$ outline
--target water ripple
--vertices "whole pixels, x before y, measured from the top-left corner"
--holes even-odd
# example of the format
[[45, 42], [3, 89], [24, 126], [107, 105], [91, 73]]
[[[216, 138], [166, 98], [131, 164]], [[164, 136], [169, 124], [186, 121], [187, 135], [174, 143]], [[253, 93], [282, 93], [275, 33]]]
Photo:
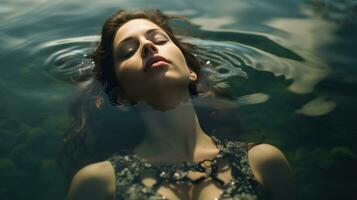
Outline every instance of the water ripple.
[[[230, 81], [234, 79], [248, 79], [253, 83], [255, 80], [251, 78], [249, 71], [258, 71], [271, 72], [275, 77], [282, 76], [286, 80], [291, 80], [291, 84], [287, 86], [292, 93], [304, 94], [312, 92], [315, 85], [323, 78], [327, 75], [328, 71], [324, 65], [318, 62], [318, 59], [308, 54], [294, 53], [304, 59], [297, 60], [285, 57], [281, 57], [253, 46], [231, 41], [217, 41], [200, 39], [191, 37], [186, 40], [192, 43], [199, 47], [196, 53], [199, 58], [205, 62], [206, 66], [202, 68], [205, 73], [205, 78], [219, 88], [230, 89]], [[37, 47], [37, 51], [43, 51], [50, 52], [44, 64], [48, 73], [55, 78], [70, 82], [74, 80], [85, 80], [91, 77], [94, 64], [89, 55], [93, 50], [93, 46], [99, 39], [98, 35], [66, 38], [45, 42]], [[269, 95], [260, 91], [259, 95], [256, 95], [256, 91], [255, 91], [243, 98], [236, 97], [236, 101], [245, 105], [262, 103], [269, 100]], [[249, 37], [254, 37], [253, 32]], [[275, 43], [272, 39], [270, 42]]]
[[65, 38], [57, 40], [45, 42], [38, 47], [38, 50], [42, 51], [44, 50], [52, 52], [45, 61], [44, 65], [47, 66], [48, 73], [56, 78], [67, 81], [71, 81], [81, 79], [85, 79], [91, 76], [94, 63], [88, 55], [92, 50], [91, 45], [98, 41], [99, 36], [85, 36], [79, 37]]

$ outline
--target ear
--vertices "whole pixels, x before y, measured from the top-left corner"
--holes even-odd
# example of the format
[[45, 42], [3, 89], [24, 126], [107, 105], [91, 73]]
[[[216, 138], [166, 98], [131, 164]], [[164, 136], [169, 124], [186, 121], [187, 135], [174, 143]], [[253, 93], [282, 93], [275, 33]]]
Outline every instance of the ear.
[[197, 75], [193, 70], [189, 69], [189, 77], [191, 81], [196, 81], [197, 79]]

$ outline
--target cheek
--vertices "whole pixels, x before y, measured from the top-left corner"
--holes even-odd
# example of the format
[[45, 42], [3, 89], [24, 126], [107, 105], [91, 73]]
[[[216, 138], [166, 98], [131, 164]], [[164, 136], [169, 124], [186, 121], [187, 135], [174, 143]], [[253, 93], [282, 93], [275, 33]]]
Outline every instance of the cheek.
[[140, 59], [137, 59], [135, 55], [134, 56], [127, 60], [121, 63], [116, 66], [116, 77], [120, 79], [121, 80], [123, 80], [135, 78], [135, 74], [136, 75], [141, 72], [142, 64], [140, 61]]
[[133, 60], [129, 60], [125, 62], [124, 62], [120, 65], [116, 67], [116, 77], [119, 83], [126, 93], [130, 98], [136, 98], [138, 92], [139, 93], [140, 93], [142, 88], [143, 88], [143, 84], [142, 84], [145, 78], [143, 73], [140, 67], [142, 65]]
[[188, 71], [188, 67], [184, 56], [180, 49], [175, 45], [173, 43], [173, 45], [169, 47], [166, 51], [167, 54], [170, 55], [172, 61], [177, 67], [179, 71], [184, 72]]

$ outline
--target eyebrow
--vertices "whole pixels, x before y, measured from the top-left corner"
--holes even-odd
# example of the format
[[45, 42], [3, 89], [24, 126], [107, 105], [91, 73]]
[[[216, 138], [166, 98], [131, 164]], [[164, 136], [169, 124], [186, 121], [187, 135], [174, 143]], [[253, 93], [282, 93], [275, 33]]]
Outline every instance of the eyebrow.
[[[128, 37], [122, 40], [116, 47], [116, 49], [120, 49], [119, 48], [121, 45], [129, 40], [133, 39], [134, 38], [130, 36], [131, 37]], [[150, 29], [145, 32], [145, 35], [149, 35], [151, 33], [155, 31], [160, 31], [160, 29], [158, 28], [152, 28], [154, 29]]]

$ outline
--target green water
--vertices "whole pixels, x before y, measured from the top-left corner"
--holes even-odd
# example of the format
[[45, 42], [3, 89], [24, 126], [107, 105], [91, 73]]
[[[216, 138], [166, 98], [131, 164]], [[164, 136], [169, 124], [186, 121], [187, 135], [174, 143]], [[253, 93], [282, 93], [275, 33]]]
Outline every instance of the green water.
[[[244, 127], [264, 130], [267, 136], [266, 142], [276, 145], [285, 153], [296, 175], [299, 199], [309, 200], [324, 199], [354, 199], [354, 192], [357, 187], [356, 179], [357, 160], [356, 129], [354, 117], [357, 110], [357, 70], [356, 66], [357, 2], [353, 0], [322, 1], [282, 0], [260, 1], [256, 0], [198, 1], [177, 0], [173, 1], [87, 1], [81, 0], [71, 1], [3, 0], [0, 4], [0, 62], [0, 200], [32, 199], [36, 200], [63, 199], [65, 194], [64, 178], [57, 166], [55, 160], [64, 133], [69, 123], [68, 106], [70, 98], [77, 87], [70, 78], [79, 74], [78, 68], [90, 67], [90, 61], [84, 57], [90, 53], [104, 19], [118, 9], [141, 8], [158, 8], [169, 14], [179, 14], [187, 16], [193, 23], [189, 34], [191, 42], [200, 46], [199, 55], [214, 69], [209, 73], [212, 82], [225, 89], [236, 99], [232, 102], [239, 104], [239, 113], [233, 108], [207, 116], [200, 114], [204, 129], [220, 132], [235, 132], [238, 119]], [[185, 29], [179, 24], [175, 24], [179, 30]]]

